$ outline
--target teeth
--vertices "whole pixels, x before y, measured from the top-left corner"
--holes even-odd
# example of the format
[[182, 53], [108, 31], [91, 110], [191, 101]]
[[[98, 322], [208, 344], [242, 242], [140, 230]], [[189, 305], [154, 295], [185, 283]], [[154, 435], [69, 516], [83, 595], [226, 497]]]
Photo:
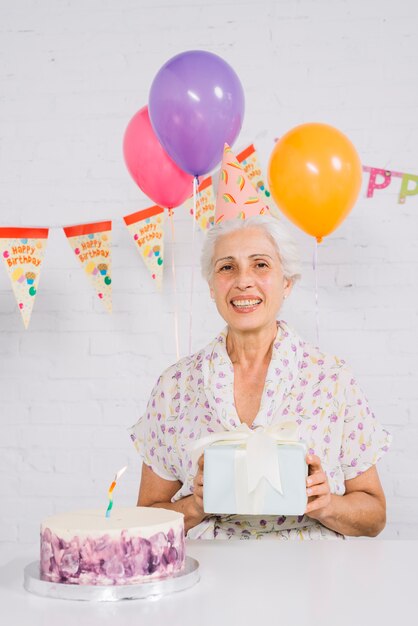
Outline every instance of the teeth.
[[232, 304], [237, 307], [244, 307], [253, 306], [260, 303], [262, 301], [258, 299], [259, 300], [246, 300], [232, 301]]

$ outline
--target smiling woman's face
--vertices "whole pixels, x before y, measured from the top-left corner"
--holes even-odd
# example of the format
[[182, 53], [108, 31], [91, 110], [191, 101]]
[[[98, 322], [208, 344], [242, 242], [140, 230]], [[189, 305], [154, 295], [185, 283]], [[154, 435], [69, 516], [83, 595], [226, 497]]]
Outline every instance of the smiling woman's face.
[[284, 298], [291, 291], [291, 282], [284, 277], [281, 262], [275, 247], [271, 240], [262, 229], [254, 227], [240, 230], [220, 237], [215, 246], [213, 264], [213, 273], [210, 283], [210, 290], [220, 314], [232, 329], [243, 331], [257, 330], [274, 324]]

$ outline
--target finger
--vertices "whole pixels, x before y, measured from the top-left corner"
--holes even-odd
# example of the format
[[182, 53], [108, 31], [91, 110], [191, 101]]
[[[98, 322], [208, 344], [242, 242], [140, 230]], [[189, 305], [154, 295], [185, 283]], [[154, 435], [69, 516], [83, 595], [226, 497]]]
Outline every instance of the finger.
[[327, 477], [324, 471], [320, 471], [316, 472], [312, 473], [314, 474], [310, 474], [306, 481], [307, 486], [309, 486], [327, 482]]
[[328, 505], [329, 501], [329, 497], [327, 496], [322, 496], [318, 498], [316, 498], [311, 502], [309, 502], [306, 509], [306, 513], [312, 512], [319, 509], [323, 508]]
[[203, 470], [204, 466], [204, 454], [202, 454], [199, 459], [198, 462], [198, 466], [200, 470]]
[[315, 471], [322, 470], [322, 467], [320, 458], [316, 455], [307, 455], [306, 458], [306, 463], [308, 464], [310, 472], [311, 473]]
[[327, 483], [321, 483], [321, 484], [307, 489], [307, 493], [308, 497], [317, 496], [327, 495], [329, 492], [329, 487]]

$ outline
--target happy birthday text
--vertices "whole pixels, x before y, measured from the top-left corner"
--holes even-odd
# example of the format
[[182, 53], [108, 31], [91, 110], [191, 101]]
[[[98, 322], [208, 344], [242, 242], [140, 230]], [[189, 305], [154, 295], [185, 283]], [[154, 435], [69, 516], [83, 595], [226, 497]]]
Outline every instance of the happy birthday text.
[[40, 265], [42, 259], [33, 256], [36, 250], [34, 246], [26, 245], [19, 246], [11, 246], [11, 254], [15, 256], [7, 258], [6, 261], [9, 267], [12, 267], [18, 265], [32, 264], [36, 267]]

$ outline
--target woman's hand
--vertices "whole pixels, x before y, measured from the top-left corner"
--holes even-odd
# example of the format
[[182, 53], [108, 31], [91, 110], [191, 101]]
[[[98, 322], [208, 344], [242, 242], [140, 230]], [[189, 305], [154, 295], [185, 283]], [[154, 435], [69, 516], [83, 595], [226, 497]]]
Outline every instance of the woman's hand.
[[307, 455], [306, 460], [308, 467], [308, 476], [306, 481], [307, 489], [308, 503], [305, 512], [308, 516], [319, 521], [326, 515], [328, 515], [331, 504], [331, 494], [327, 476], [322, 468], [321, 461], [319, 457], [315, 455]]
[[198, 464], [198, 468], [197, 472], [193, 481], [193, 493], [192, 495], [194, 508], [196, 517], [203, 519], [206, 515], [203, 508], [203, 481], [204, 459], [204, 455], [202, 454], [199, 459]]

